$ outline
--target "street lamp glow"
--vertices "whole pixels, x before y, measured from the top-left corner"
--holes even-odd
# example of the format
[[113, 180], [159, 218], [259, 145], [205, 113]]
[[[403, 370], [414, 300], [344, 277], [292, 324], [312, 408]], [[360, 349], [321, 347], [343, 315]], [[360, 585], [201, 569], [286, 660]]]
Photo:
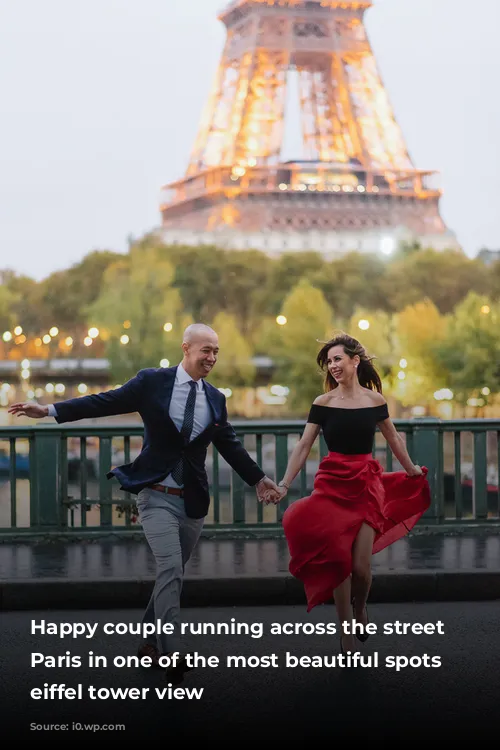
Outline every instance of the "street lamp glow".
[[5, 342], [7, 342], [11, 340], [12, 338], [12, 333], [9, 331], [5, 331], [2, 337]]
[[404, 369], [405, 368], [407, 367], [407, 360], [403, 358], [402, 358], [399, 363], [399, 366]]
[[170, 365], [170, 363], [168, 359], [165, 358], [160, 361], [160, 366], [164, 368], [168, 368]]
[[165, 332], [169, 332], [172, 331], [173, 326], [171, 322], [166, 322], [163, 327], [163, 328]]
[[129, 343], [129, 336], [125, 334], [120, 337], [120, 343], [124, 345], [128, 343]]
[[49, 334], [45, 334], [42, 339], [43, 343], [46, 344], [50, 343], [51, 339], [51, 337]]
[[24, 379], [29, 379], [30, 375], [30, 370], [28, 369], [23, 369], [21, 372], [21, 377]]
[[490, 307], [487, 305], [485, 305], [481, 307], [481, 313], [485, 314], [489, 314], [490, 312]]
[[65, 343], [68, 347], [72, 346], [73, 342], [73, 338], [72, 337], [68, 337], [65, 339]]
[[21, 326], [16, 326], [14, 329], [14, 334], [17, 336], [21, 335], [23, 331], [23, 330]]
[[386, 255], [391, 255], [394, 250], [395, 246], [395, 242], [392, 237], [386, 236], [381, 239], [380, 246], [381, 252]]
[[131, 326], [131, 322], [130, 320], [126, 320], [123, 322], [123, 326], [125, 329], [129, 329]]
[[22, 368], [26, 369], [30, 367], [30, 360], [28, 359], [24, 359], [21, 363]]
[[358, 322], [358, 327], [362, 330], [368, 330], [370, 326], [369, 320], [363, 319]]
[[82, 383], [80, 383], [77, 389], [79, 393], [83, 394], [87, 392], [88, 388], [86, 384]]
[[283, 315], [278, 315], [276, 319], [277, 324], [282, 326], [286, 324], [287, 322], [287, 318]]
[[88, 336], [92, 338], [93, 339], [99, 336], [99, 330], [95, 327], [93, 327], [88, 330]]
[[406, 376], [405, 372], [401, 370], [401, 371], [398, 372], [398, 377], [400, 380], [404, 380], [406, 377]]
[[54, 326], [49, 331], [50, 336], [53, 337], [57, 336], [59, 332], [59, 330], [58, 328]]
[[489, 387], [485, 386], [481, 391], [482, 394], [485, 395], [489, 395], [490, 393], [491, 392]]

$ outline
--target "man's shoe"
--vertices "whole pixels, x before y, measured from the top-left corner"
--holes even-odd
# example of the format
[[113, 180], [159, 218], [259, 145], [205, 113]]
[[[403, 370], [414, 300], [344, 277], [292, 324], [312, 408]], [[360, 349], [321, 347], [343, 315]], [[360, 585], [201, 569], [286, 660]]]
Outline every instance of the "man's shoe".
[[191, 671], [194, 667], [189, 667], [186, 660], [186, 655], [182, 655], [176, 662], [175, 665], [171, 665], [166, 668], [166, 677], [167, 681], [174, 685], [180, 684], [183, 681], [185, 673]]
[[144, 643], [138, 650], [138, 658], [149, 657], [151, 660], [151, 666], [158, 669], [162, 668], [159, 662], [161, 655], [157, 648], [152, 644], [148, 643]]

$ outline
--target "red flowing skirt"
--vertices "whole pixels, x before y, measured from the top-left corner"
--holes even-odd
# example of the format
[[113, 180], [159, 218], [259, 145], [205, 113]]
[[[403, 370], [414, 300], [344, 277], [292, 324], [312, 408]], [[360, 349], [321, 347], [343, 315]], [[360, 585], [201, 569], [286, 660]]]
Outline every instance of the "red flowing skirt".
[[352, 573], [352, 545], [363, 523], [367, 524], [376, 531], [372, 550], [375, 554], [404, 536], [413, 528], [430, 505], [430, 493], [425, 466], [421, 476], [410, 477], [403, 471], [387, 473], [370, 454], [349, 455], [331, 452], [320, 462], [311, 495], [293, 502], [285, 511], [282, 522], [290, 553], [289, 572], [304, 583], [308, 610], [331, 599], [334, 589]]

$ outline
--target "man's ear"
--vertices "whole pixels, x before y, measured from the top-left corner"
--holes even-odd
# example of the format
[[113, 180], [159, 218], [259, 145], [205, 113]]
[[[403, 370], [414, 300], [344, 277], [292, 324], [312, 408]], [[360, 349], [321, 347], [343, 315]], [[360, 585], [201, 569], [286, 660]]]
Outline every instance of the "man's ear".
[[187, 354], [189, 349], [189, 344], [185, 342], [183, 342], [182, 345], [182, 349], [184, 354]]

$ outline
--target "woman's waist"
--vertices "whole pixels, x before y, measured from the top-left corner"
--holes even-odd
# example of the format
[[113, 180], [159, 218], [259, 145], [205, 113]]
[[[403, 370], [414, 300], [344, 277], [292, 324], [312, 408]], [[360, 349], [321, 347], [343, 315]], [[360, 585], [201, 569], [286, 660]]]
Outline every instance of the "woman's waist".
[[366, 462], [373, 460], [373, 456], [371, 452], [367, 453], [347, 453], [336, 451], [329, 451], [326, 458], [332, 459], [336, 459], [345, 462], [357, 462], [361, 461]]

